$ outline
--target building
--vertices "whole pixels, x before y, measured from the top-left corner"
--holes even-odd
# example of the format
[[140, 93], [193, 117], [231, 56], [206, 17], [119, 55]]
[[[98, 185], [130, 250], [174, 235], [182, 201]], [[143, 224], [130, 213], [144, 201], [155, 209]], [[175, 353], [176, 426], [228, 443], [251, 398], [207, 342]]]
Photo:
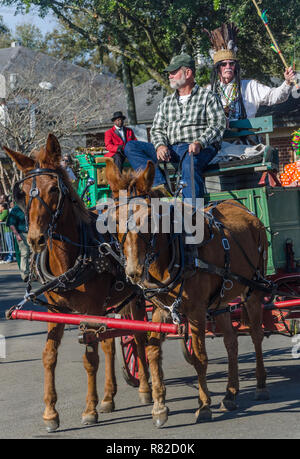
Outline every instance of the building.
[[[59, 115], [59, 111], [65, 114], [65, 119], [59, 119], [62, 124], [68, 116], [72, 122], [65, 127], [69, 144], [73, 133], [74, 146], [85, 146], [90, 131], [94, 132], [98, 130], [100, 126], [111, 125], [110, 117], [114, 111], [121, 110], [126, 114], [127, 110], [124, 89], [122, 84], [115, 76], [108, 72], [96, 73], [67, 61], [58, 59], [13, 43], [11, 47], [0, 49], [0, 100], [6, 100], [6, 106], [20, 104], [21, 99], [24, 106], [30, 98], [36, 97], [40, 101], [44, 95], [44, 100], [51, 95], [50, 102], [55, 101], [56, 113], [51, 113], [52, 119]], [[45, 102], [42, 111], [37, 102], [36, 113], [47, 110]], [[44, 127], [50, 131], [54, 124]], [[3, 117], [0, 112], [0, 122]]]
[[256, 116], [272, 115], [274, 130], [272, 134], [270, 134], [270, 144], [278, 149], [279, 153], [280, 172], [282, 172], [284, 165], [296, 160], [291, 144], [292, 135], [300, 126], [300, 93], [298, 98], [294, 97], [291, 95], [287, 101], [281, 104], [278, 104], [271, 107], [260, 107]]

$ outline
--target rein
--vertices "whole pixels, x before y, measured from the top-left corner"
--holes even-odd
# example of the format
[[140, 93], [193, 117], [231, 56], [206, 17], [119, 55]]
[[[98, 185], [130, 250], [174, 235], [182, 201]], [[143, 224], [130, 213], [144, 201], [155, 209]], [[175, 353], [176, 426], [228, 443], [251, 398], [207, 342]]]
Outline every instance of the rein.
[[[72, 241], [66, 236], [54, 232], [58, 220], [63, 212], [65, 200], [68, 190], [59, 171], [46, 168], [40, 168], [39, 165], [36, 169], [32, 170], [22, 179], [17, 182], [14, 186], [13, 192], [14, 198], [17, 203], [24, 211], [27, 227], [29, 226], [29, 214], [33, 199], [38, 199], [50, 215], [51, 219], [47, 229], [47, 234], [50, 240], [50, 249], [52, 249], [52, 240], [57, 240], [81, 248], [73, 266], [65, 272], [58, 276], [54, 276], [48, 272], [45, 260], [47, 248], [33, 260], [39, 279], [43, 285], [35, 291], [31, 293], [32, 270], [29, 277], [24, 298], [18, 305], [13, 307], [10, 312], [14, 309], [19, 309], [28, 301], [42, 305], [54, 310], [59, 310], [62, 312], [70, 311], [70, 309], [47, 303], [37, 297], [46, 292], [54, 291], [57, 293], [63, 293], [72, 290], [86, 282], [93, 273], [111, 272], [115, 273], [116, 269], [113, 268], [111, 260], [106, 256], [110, 253], [104, 253], [101, 249], [102, 245], [110, 247], [110, 243], [102, 235], [99, 241], [92, 233], [90, 225], [80, 221], [79, 230], [79, 243]], [[36, 177], [42, 175], [54, 176], [57, 180], [59, 193], [58, 203], [56, 209], [52, 212], [50, 208], [40, 195], [40, 191], [36, 185]], [[20, 189], [20, 185], [29, 179], [33, 179], [31, 188], [29, 194], [29, 199], [27, 207], [25, 203], [25, 193]], [[124, 289], [125, 285], [125, 281], [118, 279], [115, 284], [115, 290], [120, 291]], [[127, 304], [126, 299], [121, 305]], [[128, 302], [132, 299], [132, 295], [130, 295]], [[123, 278], [122, 273], [118, 277]], [[88, 242], [92, 241], [92, 245]]]
[[[142, 291], [145, 299], [149, 300], [155, 304], [157, 300], [152, 299], [158, 294], [169, 293], [180, 284], [179, 292], [175, 301], [171, 306], [166, 306], [159, 302], [161, 307], [168, 310], [171, 314], [174, 323], [182, 323], [179, 313], [179, 309], [182, 299], [183, 286], [184, 282], [184, 246], [182, 234], [175, 235], [172, 231], [167, 249], [171, 245], [173, 253], [173, 258], [167, 270], [172, 273], [168, 278], [163, 281], [154, 283], [148, 282], [151, 275], [149, 271], [151, 264], [159, 258], [160, 252], [156, 250], [157, 236], [157, 232], [150, 233], [149, 241], [139, 229], [136, 234], [144, 241], [146, 248], [146, 256], [141, 281], [137, 284]], [[124, 247], [127, 235], [131, 231], [137, 230], [136, 224], [132, 221], [133, 213], [131, 208], [128, 217], [127, 215], [126, 230], [120, 242], [117, 235], [113, 235], [117, 248], [121, 256], [114, 256], [124, 269], [126, 268], [126, 258], [124, 254]], [[108, 210], [107, 219], [111, 210], [118, 208], [137, 198], [151, 198], [147, 195], [129, 195], [127, 203], [121, 204], [115, 198], [116, 206]], [[145, 287], [143, 283], [147, 280], [149, 287]], [[147, 209], [151, 208], [151, 204], [147, 203]], [[139, 205], [144, 205], [144, 202], [135, 204]], [[107, 248], [108, 253], [113, 249]], [[175, 275], [173, 270], [176, 270]]]
[[[254, 290], [259, 290], [274, 297], [275, 294], [284, 295], [287, 293], [277, 290], [277, 284], [265, 278], [253, 264], [237, 239], [231, 235], [235, 243], [237, 244], [249, 265], [254, 271], [254, 276], [251, 280], [231, 271], [230, 266], [230, 244], [224, 232], [227, 228], [212, 214], [218, 202], [207, 212], [203, 213], [208, 222], [209, 238], [203, 241], [198, 246], [198, 248], [205, 246], [214, 238], [213, 227], [217, 229], [221, 237], [221, 242], [224, 252], [224, 267], [222, 268], [207, 262], [199, 258], [195, 258], [195, 269], [204, 272], [220, 276], [223, 280], [221, 290], [216, 293], [211, 300], [208, 308], [219, 298], [224, 298], [226, 290], [231, 290], [235, 281], [244, 285], [249, 288], [247, 296]], [[156, 305], [164, 309], [169, 310], [174, 323], [181, 323], [182, 318], [180, 317], [179, 310], [182, 301], [182, 297], [184, 281], [184, 245], [182, 235], [175, 235], [179, 244], [180, 261], [173, 265], [179, 267], [177, 272], [173, 279], [169, 278], [163, 282], [158, 282], [145, 288], [143, 282], [150, 277], [149, 269], [151, 264], [160, 256], [159, 252], [154, 252], [157, 233], [150, 235], [150, 240], [146, 242], [144, 236], [139, 230], [138, 234], [146, 243], [149, 250], [146, 253], [146, 257], [142, 279], [137, 285], [142, 289], [145, 298], [151, 301]], [[177, 297], [171, 306], [166, 306], [158, 299], [153, 297], [162, 294], [167, 294], [180, 284], [180, 288]], [[239, 306], [229, 306], [221, 310], [217, 308], [213, 311], [208, 311], [208, 315], [212, 316], [227, 312], [232, 312]], [[124, 269], [126, 265], [124, 253], [124, 246], [128, 231], [135, 229], [130, 227], [124, 235], [119, 246]], [[237, 206], [243, 209], [244, 208], [234, 203], [228, 203], [228, 204]], [[127, 226], [131, 216], [131, 214], [127, 220]], [[253, 215], [253, 213], [245, 209], [244, 210]], [[149, 209], [151, 204], [147, 204]], [[129, 196], [129, 200], [133, 198]]]

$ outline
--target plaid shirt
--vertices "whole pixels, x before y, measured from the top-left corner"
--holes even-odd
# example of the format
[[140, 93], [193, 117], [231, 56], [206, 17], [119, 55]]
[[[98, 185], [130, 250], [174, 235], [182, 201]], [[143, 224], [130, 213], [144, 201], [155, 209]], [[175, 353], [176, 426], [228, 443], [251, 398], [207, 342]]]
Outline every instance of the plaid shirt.
[[195, 141], [199, 141], [203, 149], [216, 142], [221, 142], [226, 125], [226, 118], [221, 104], [218, 98], [209, 90], [202, 88], [195, 84], [191, 93], [191, 96], [186, 104], [180, 104], [177, 90], [171, 95], [164, 98], [158, 107], [151, 130], [151, 140], [156, 150], [161, 145], [172, 145], [178, 143], [191, 143]]

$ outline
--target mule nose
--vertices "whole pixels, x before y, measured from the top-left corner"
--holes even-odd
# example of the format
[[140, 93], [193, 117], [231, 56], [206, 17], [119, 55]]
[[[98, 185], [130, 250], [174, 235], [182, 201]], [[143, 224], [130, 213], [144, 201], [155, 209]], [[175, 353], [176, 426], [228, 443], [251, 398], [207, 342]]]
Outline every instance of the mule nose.
[[126, 275], [129, 280], [133, 282], [135, 278], [135, 275], [134, 271], [128, 270], [126, 270]]
[[136, 271], [130, 269], [126, 269], [126, 275], [129, 280], [133, 283], [135, 283], [139, 281], [140, 279], [140, 277]]
[[37, 253], [41, 252], [44, 248], [46, 244], [46, 240], [44, 235], [40, 235], [36, 237], [34, 237], [28, 236], [28, 242], [32, 248], [35, 253]]
[[37, 242], [39, 246], [45, 245], [45, 241], [46, 243], [44, 235], [41, 235]]

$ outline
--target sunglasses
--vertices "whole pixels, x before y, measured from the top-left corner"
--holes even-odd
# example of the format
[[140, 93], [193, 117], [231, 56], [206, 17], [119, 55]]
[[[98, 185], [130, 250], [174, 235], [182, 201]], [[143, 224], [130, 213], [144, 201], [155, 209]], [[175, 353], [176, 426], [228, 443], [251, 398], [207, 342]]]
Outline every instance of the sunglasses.
[[235, 66], [235, 61], [230, 61], [226, 62], [221, 62], [220, 66], [222, 67], [226, 67], [227, 65], [227, 64], [231, 67]]

